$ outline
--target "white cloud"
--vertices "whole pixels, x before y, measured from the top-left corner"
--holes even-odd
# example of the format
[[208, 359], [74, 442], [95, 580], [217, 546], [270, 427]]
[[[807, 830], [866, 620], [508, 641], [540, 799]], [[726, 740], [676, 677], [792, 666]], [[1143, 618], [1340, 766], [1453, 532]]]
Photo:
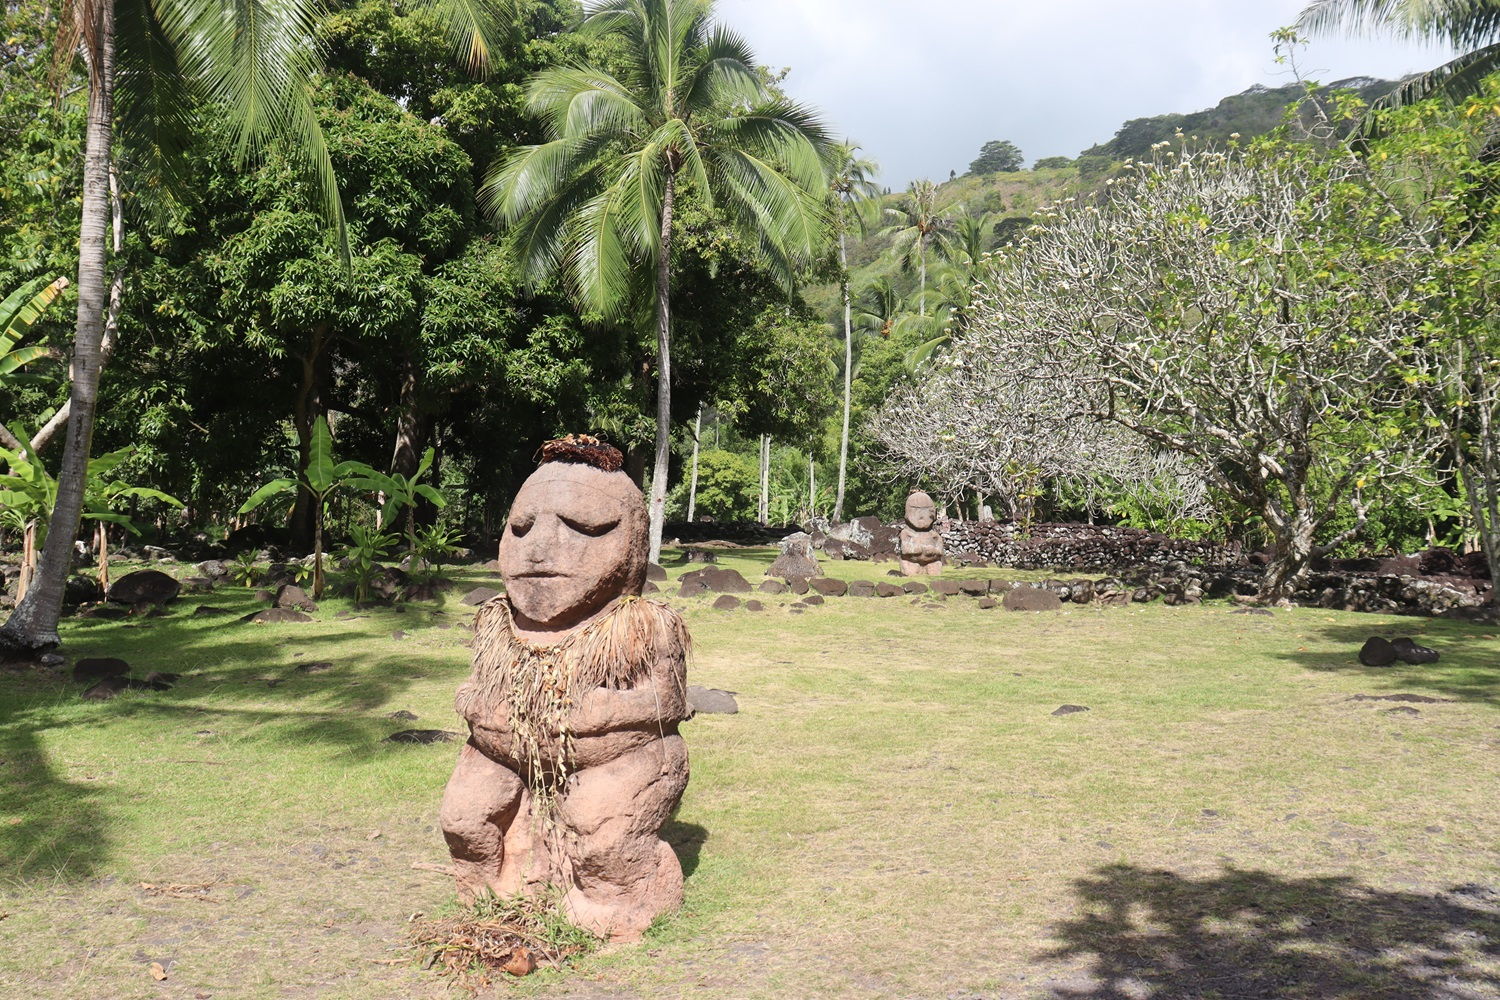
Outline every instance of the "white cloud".
[[[881, 0], [719, 0], [719, 17], [746, 36], [764, 63], [793, 69], [785, 85], [792, 95], [819, 107], [838, 132], [854, 138], [883, 166], [882, 179], [895, 188], [920, 175], [944, 179], [951, 168], [962, 173], [983, 142], [1000, 137], [1015, 141], [1029, 157], [1069, 155], [1109, 137], [1125, 119], [1204, 108], [1255, 83], [1276, 86], [1290, 81], [1285, 68], [1275, 64], [1268, 33], [1295, 20], [1305, 0]], [[1326, 81], [1359, 75], [1394, 77], [1435, 66], [1449, 56], [1444, 50], [1384, 40], [1355, 41], [1316, 39], [1298, 59], [1308, 76]]]

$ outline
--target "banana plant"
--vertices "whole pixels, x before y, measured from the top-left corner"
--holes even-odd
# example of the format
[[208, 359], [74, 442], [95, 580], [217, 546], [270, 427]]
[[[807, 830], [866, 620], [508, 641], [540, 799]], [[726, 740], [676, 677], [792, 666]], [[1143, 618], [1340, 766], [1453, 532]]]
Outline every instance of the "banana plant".
[[428, 448], [422, 457], [416, 470], [410, 477], [397, 473], [387, 474], [372, 470], [369, 476], [351, 484], [356, 488], [375, 491], [384, 497], [379, 523], [383, 527], [388, 527], [397, 511], [405, 510], [404, 531], [411, 568], [416, 569], [418, 543], [415, 527], [415, 509], [418, 499], [426, 499], [440, 509], [447, 503], [437, 488], [419, 481], [432, 469], [435, 458], [435, 448]]
[[[39, 546], [45, 541], [46, 528], [56, 501], [57, 482], [42, 464], [20, 453], [0, 447], [0, 460], [6, 464], [6, 472], [0, 475], [0, 524], [19, 530], [23, 539], [21, 574], [16, 599], [23, 597], [34, 573]], [[180, 508], [184, 505], [178, 499], [151, 487], [135, 486], [109, 476], [136, 450], [130, 446], [91, 459], [88, 464], [83, 517], [96, 522], [96, 543], [99, 583], [107, 591], [109, 586], [107, 524], [119, 524], [132, 534], [139, 535], [139, 530], [130, 517], [113, 509], [120, 501], [133, 498], [155, 500]]]
[[255, 491], [239, 510], [240, 515], [249, 513], [273, 497], [304, 488], [314, 497], [314, 559], [313, 600], [321, 599], [325, 581], [323, 566], [323, 534], [324, 510], [329, 497], [343, 487], [364, 488], [364, 484], [383, 476], [366, 463], [351, 460], [339, 461], [334, 457], [332, 436], [326, 417], [321, 415], [316, 420], [312, 429], [307, 466], [296, 478], [277, 478], [265, 484]]
[[60, 277], [49, 282], [44, 278], [35, 279], [15, 290], [0, 303], [0, 377], [6, 376], [32, 361], [52, 353], [48, 345], [16, 346], [21, 338], [42, 314], [70, 284], [68, 278]]

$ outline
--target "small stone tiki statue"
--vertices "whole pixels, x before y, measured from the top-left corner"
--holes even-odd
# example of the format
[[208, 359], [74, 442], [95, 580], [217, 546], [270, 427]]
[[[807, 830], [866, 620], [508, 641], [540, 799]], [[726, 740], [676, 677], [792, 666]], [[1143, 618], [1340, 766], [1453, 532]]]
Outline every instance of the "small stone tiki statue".
[[544, 445], [542, 463], [516, 496], [498, 553], [507, 593], [484, 604], [477, 617], [473, 673], [457, 692], [456, 707], [471, 729], [443, 798], [440, 815], [462, 900], [557, 890], [569, 919], [579, 926], [616, 941], [637, 940], [656, 917], [681, 905], [683, 870], [659, 831], [680, 800], [689, 777], [687, 752], [677, 727], [688, 716], [685, 677], [690, 641], [683, 619], [670, 607], [640, 598], [647, 568], [647, 515], [642, 493], [621, 469], [620, 452], [589, 437], [570, 437]]
[[900, 534], [900, 569], [904, 576], [938, 575], [942, 572], [943, 542], [940, 532], [935, 529], [936, 507], [931, 497], [923, 491], [916, 491], [908, 496], [905, 507], [905, 521]]

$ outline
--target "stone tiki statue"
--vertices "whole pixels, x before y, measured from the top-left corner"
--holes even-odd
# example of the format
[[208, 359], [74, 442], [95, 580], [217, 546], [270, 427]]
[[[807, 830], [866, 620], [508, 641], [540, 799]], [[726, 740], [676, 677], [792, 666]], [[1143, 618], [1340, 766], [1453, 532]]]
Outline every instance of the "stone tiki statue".
[[938, 575], [943, 571], [943, 542], [940, 532], [935, 529], [936, 507], [931, 497], [923, 491], [916, 491], [908, 496], [905, 507], [905, 521], [900, 534], [900, 569], [904, 576]]
[[677, 728], [687, 715], [685, 672], [690, 640], [681, 616], [665, 605], [641, 599], [647, 563], [647, 515], [642, 493], [621, 469], [619, 452], [590, 438], [569, 438], [544, 445], [543, 462], [517, 495], [500, 545], [499, 560], [508, 593], [485, 604], [477, 615], [473, 674], [457, 693], [456, 705], [471, 731], [444, 794], [440, 817], [463, 901], [490, 892], [503, 897], [555, 888], [571, 921], [613, 941], [637, 940], [656, 917], [681, 905], [684, 878], [678, 859], [659, 833], [680, 799], [689, 777], [686, 748]]

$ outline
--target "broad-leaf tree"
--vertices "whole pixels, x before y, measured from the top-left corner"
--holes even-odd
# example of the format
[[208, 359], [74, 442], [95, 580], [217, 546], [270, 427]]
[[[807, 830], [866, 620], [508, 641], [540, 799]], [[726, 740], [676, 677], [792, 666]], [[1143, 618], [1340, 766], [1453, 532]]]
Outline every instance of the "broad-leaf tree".
[[[76, 314], [67, 428], [50, 528], [34, 585], [0, 631], [0, 648], [29, 653], [55, 646], [65, 582], [81, 517], [97, 400], [109, 283], [107, 239], [112, 228], [111, 208], [121, 188], [146, 193], [161, 185], [182, 190], [184, 157], [196, 108], [204, 101], [232, 131], [240, 159], [249, 160], [273, 136], [291, 136], [324, 211], [343, 245], [343, 216], [335, 178], [306, 84], [322, 62], [317, 24], [323, 5], [311, 0], [74, 0], [58, 46], [60, 52], [80, 51], [87, 73], [88, 94]], [[450, 27], [452, 38], [471, 67], [482, 68], [488, 59], [489, 0], [419, 0]]]
[[613, 39], [618, 57], [618, 72], [590, 64], [555, 68], [539, 73], [530, 86], [529, 107], [544, 122], [549, 141], [519, 149], [498, 164], [485, 185], [485, 205], [512, 228], [523, 266], [535, 277], [558, 276], [574, 299], [595, 315], [614, 320], [629, 318], [645, 301], [654, 304], [657, 366], [657, 421], [650, 501], [650, 558], [659, 558], [670, 454], [673, 237], [678, 198], [687, 193], [710, 204], [752, 236], [762, 257], [790, 280], [800, 259], [812, 257], [825, 233], [823, 154], [829, 144], [825, 128], [813, 111], [769, 92], [757, 74], [755, 56], [739, 36], [714, 22], [712, 0], [607, 0], [589, 6], [582, 30]]

